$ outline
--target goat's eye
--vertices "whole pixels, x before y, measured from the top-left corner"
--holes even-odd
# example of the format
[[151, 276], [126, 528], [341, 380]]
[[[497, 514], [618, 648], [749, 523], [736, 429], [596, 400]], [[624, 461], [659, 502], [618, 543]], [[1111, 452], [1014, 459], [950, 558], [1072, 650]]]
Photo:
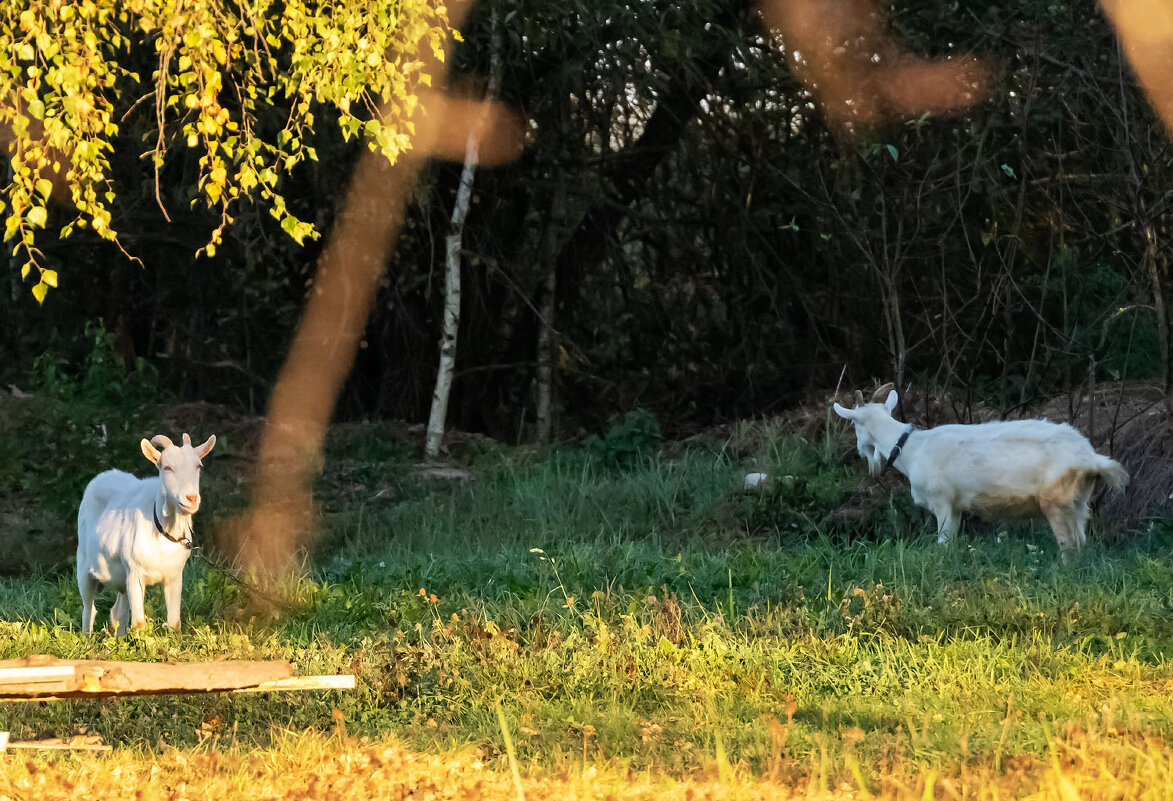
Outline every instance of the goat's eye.
[[164, 466], [164, 471], [169, 472], [173, 472], [173, 468], [170, 466]]

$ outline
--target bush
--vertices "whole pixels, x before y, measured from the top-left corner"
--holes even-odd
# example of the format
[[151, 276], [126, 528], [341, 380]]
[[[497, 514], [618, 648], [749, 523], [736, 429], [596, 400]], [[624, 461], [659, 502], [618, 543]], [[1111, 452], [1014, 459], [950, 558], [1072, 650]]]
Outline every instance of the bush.
[[613, 422], [604, 436], [592, 435], [587, 439], [585, 445], [588, 452], [604, 466], [628, 469], [637, 464], [641, 456], [652, 453], [659, 449], [662, 439], [660, 424], [654, 413], [646, 409], [637, 409], [630, 412], [620, 421]]

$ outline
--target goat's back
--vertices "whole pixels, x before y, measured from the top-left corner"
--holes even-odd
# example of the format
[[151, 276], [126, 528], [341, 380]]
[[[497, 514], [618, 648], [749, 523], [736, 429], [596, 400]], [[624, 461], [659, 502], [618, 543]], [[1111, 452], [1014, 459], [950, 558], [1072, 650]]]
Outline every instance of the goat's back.
[[1026, 445], [1036, 448], [1043, 447], [1047, 449], [1068, 448], [1074, 451], [1094, 451], [1084, 435], [1066, 423], [1058, 423], [1043, 419], [1022, 420], [994, 421], [975, 424], [947, 424], [928, 429], [924, 432], [932, 435], [934, 440], [958, 444], [977, 445], [984, 443], [997, 443], [999, 447]]
[[1033, 494], [1072, 472], [1100, 473], [1105, 458], [1096, 453], [1088, 440], [1071, 426], [1043, 420], [1018, 421], [1000, 421], [971, 425], [955, 424], [940, 426], [920, 433], [922, 445], [910, 470], [910, 479], [929, 486], [950, 487], [956, 491], [958, 500], [963, 502], [966, 496], [986, 495], [1012, 498], [1025, 494]]
[[139, 478], [123, 471], [111, 469], [102, 473], [91, 480], [84, 491], [78, 514], [78, 530], [79, 542], [86, 538], [88, 533], [96, 530], [99, 521], [110, 509], [126, 509], [150, 502], [154, 495], [158, 478]]
[[87, 506], [96, 510], [103, 510], [114, 504], [121, 506], [133, 505], [143, 493], [148, 492], [148, 485], [152, 482], [157, 482], [157, 478], [140, 478], [120, 470], [112, 469], [95, 476], [85, 488], [81, 505], [84, 510]]

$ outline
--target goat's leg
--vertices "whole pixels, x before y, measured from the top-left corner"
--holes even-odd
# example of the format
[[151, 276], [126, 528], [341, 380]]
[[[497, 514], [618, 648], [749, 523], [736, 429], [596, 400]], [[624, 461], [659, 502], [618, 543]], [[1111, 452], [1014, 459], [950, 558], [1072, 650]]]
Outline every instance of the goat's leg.
[[84, 634], [92, 634], [94, 618], [96, 612], [95, 599], [99, 589], [99, 582], [84, 568], [78, 570], [78, 584], [82, 602], [82, 629]]
[[146, 625], [144, 606], [144, 595], [145, 587], [142, 575], [138, 573], [132, 573], [127, 577], [126, 590], [130, 615], [130, 629], [137, 632], [145, 629]]
[[1043, 510], [1051, 528], [1060, 552], [1061, 561], [1065, 564], [1070, 564], [1078, 552], [1080, 544], [1080, 535], [1076, 524], [1077, 520], [1074, 510], [1068, 504], [1060, 505], [1046, 505]]
[[116, 635], [121, 636], [126, 635], [129, 629], [130, 618], [129, 609], [129, 604], [125, 589], [118, 592], [114, 605], [110, 612], [110, 622], [115, 631]]
[[1091, 514], [1089, 504], [1090, 498], [1094, 484], [1089, 484], [1085, 490], [1076, 498], [1074, 509], [1074, 520], [1077, 539], [1077, 547], [1082, 548], [1087, 543], [1086, 534], [1087, 524]]
[[167, 619], [166, 625], [178, 633], [180, 629], [180, 607], [182, 587], [182, 572], [169, 582], [165, 581], [163, 587], [166, 607]]
[[960, 521], [960, 515], [950, 505], [942, 505], [933, 509], [938, 525], [938, 545], [947, 545], [954, 539], [959, 529]]

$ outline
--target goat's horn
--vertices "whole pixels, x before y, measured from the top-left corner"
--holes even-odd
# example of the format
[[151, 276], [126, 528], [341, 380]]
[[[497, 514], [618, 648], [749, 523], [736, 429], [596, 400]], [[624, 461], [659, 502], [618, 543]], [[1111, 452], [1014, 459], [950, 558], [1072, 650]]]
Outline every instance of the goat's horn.
[[889, 382], [877, 389], [872, 398], [872, 402], [881, 403], [886, 399], [888, 395], [895, 387], [894, 383]]
[[184, 432], [182, 435], [183, 445], [190, 447], [192, 443], [191, 439], [188, 433]]
[[173, 447], [173, 442], [167, 436], [159, 434], [153, 437], [150, 441], [152, 445], [161, 450], [166, 448]]
[[863, 406], [865, 403], [864, 396], [860, 390], [856, 390], [854, 393], [855, 402], [857, 407]]

